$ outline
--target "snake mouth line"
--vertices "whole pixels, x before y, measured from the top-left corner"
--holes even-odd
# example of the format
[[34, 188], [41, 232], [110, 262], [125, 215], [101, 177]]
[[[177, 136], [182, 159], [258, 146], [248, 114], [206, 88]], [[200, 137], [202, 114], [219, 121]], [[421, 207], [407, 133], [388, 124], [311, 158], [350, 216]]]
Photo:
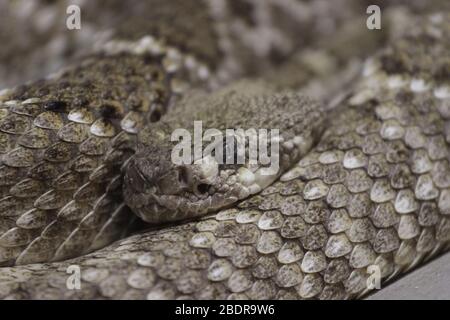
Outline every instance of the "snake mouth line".
[[169, 170], [155, 176], [149, 176], [144, 165], [136, 159], [132, 159], [125, 172], [124, 190], [126, 202], [139, 217], [146, 222], [156, 224], [185, 220], [202, 216], [225, 208], [250, 196], [258, 193], [270, 185], [284, 172], [304, 156], [314, 143], [312, 135], [306, 134], [298, 135], [286, 140], [280, 137], [282, 155], [278, 169], [274, 170], [262, 165], [248, 162], [241, 166], [220, 164], [213, 156], [208, 155], [196, 161], [192, 164], [172, 165]]

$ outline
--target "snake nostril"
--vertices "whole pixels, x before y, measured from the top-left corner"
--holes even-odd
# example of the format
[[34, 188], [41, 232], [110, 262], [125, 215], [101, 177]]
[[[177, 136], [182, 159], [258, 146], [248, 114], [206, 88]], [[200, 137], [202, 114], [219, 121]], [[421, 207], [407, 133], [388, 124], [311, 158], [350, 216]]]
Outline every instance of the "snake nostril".
[[210, 185], [203, 183], [202, 183], [198, 185], [197, 184], [196, 188], [198, 192], [198, 193], [203, 194], [207, 193], [209, 189]]
[[159, 121], [162, 115], [160, 111], [159, 110], [155, 110], [151, 113], [150, 118], [150, 122], [155, 122]]

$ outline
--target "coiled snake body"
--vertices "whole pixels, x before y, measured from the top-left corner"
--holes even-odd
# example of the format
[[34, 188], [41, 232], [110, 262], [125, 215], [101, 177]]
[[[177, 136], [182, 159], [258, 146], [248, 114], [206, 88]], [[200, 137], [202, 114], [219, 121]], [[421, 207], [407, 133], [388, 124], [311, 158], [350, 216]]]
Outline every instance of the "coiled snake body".
[[[446, 249], [450, 240], [450, 92], [448, 80], [450, 43], [448, 15], [438, 14], [417, 18], [422, 23], [367, 61], [359, 78], [330, 111], [290, 90], [276, 93], [278, 83], [265, 84], [284, 75], [285, 70], [232, 84], [216, 92], [214, 88], [244, 75], [254, 75], [257, 63], [271, 69], [274, 64], [271, 52], [260, 47], [244, 47], [237, 35], [240, 24], [233, 20], [231, 13], [221, 15], [217, 7], [209, 8], [219, 22], [216, 30], [202, 31], [198, 39], [205, 45], [177, 39], [178, 30], [192, 31], [182, 22], [167, 34], [153, 25], [148, 27], [166, 42], [147, 35], [134, 40], [120, 40], [121, 34], [77, 66], [50, 78], [2, 92], [0, 115], [0, 262], [0, 297], [13, 298], [242, 299], [355, 298], [367, 293], [368, 266], [378, 266], [383, 282], [409, 270]], [[200, 196], [197, 183], [181, 188], [167, 155], [167, 134], [180, 124], [187, 125], [198, 117], [222, 130], [231, 125], [244, 126], [246, 118], [254, 125], [278, 126], [284, 139], [282, 169], [272, 178], [278, 180], [268, 187], [247, 169], [227, 166], [227, 176]], [[137, 219], [130, 208], [146, 221], [157, 223], [193, 218], [197, 220], [175, 222], [123, 237], [134, 226]], [[69, 265], [78, 265], [81, 271], [81, 290], [69, 290], [66, 285]], [[265, 46], [281, 48], [278, 54], [287, 56], [298, 39], [287, 31], [285, 47], [268, 39]], [[159, 17], [170, 16], [173, 8], [189, 8], [189, 1], [160, 5]], [[209, 26], [210, 16], [198, 9], [192, 18], [199, 26]], [[215, 32], [221, 35], [224, 45], [213, 41]], [[299, 17], [285, 20], [287, 30]], [[318, 81], [327, 92], [329, 83], [322, 79]], [[304, 81], [300, 75], [292, 80], [291, 85]], [[219, 52], [226, 52], [224, 59], [212, 58]], [[159, 124], [153, 124], [168, 109], [168, 113]], [[252, 53], [259, 54], [256, 62], [247, 57]], [[287, 116], [275, 117], [276, 111], [287, 112]], [[180, 52], [177, 46], [187, 51], [200, 57]], [[209, 208], [217, 209], [227, 207], [211, 214]], [[205, 89], [199, 93], [191, 88]]]

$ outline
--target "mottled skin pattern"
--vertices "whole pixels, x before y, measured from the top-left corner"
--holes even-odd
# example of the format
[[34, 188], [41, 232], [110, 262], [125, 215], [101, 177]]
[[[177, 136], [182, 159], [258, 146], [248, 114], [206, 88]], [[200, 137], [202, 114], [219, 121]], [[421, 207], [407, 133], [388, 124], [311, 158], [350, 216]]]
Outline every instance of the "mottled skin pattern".
[[[291, 92], [277, 92], [262, 82], [250, 82], [246, 81], [230, 86], [211, 95], [194, 94], [182, 101], [158, 123], [145, 127], [138, 135], [139, 145], [136, 153], [124, 167], [124, 198], [127, 205], [143, 220], [152, 223], [161, 223], [196, 217], [221, 209], [260, 191], [269, 185], [310, 150], [322, 134], [325, 125], [323, 107], [309, 99]], [[242, 163], [238, 163], [238, 143], [233, 136], [233, 147], [226, 137], [226, 129], [241, 130], [257, 129], [279, 130], [279, 159], [272, 159], [278, 163], [271, 173], [262, 171], [270, 169], [268, 163], [264, 166], [259, 162], [255, 164], [249, 164], [249, 153], [248, 140]], [[181, 127], [189, 136], [189, 153], [192, 157], [193, 150], [200, 147], [195, 140], [194, 121], [202, 121], [202, 132], [205, 136], [210, 129], [210, 135], [219, 135], [204, 141], [201, 150], [204, 154], [197, 159], [192, 158], [190, 163], [174, 163], [173, 152], [178, 153], [175, 148], [180, 142], [177, 138], [172, 141], [172, 134]], [[266, 150], [272, 148], [269, 140]], [[221, 145], [213, 150], [210, 146]], [[230, 163], [225, 162], [227, 156]]]
[[[240, 35], [257, 33], [259, 29], [275, 28], [276, 21], [255, 21], [254, 31], [251, 25], [245, 27], [246, 32], [233, 29], [245, 17], [234, 12], [239, 6], [216, 12], [221, 1], [209, 5], [196, 1], [179, 0], [170, 2], [155, 0], [143, 3], [138, 1], [133, 5], [114, 0], [100, 10], [106, 10], [105, 18], [96, 18], [95, 12], [100, 9], [93, 3], [85, 8], [86, 23], [94, 30], [115, 27], [109, 37], [99, 40], [92, 53], [74, 65], [48, 77], [1, 93], [0, 148], [1, 155], [0, 176], [0, 265], [5, 266], [59, 260], [77, 256], [101, 247], [123, 236], [135, 219], [122, 200], [120, 167], [135, 152], [138, 130], [150, 122], [158, 120], [165, 111], [173, 107], [180, 96], [189, 89], [199, 87], [207, 90], [227, 82], [243, 74], [254, 74], [255, 64], [264, 69], [278, 64], [272, 56], [287, 57], [304, 39], [293, 34], [284, 36], [288, 48], [278, 45], [272, 36], [260, 37], [256, 47], [246, 43], [244, 47]], [[317, 28], [313, 19], [289, 15], [282, 21]], [[343, 19], [340, 11], [326, 19], [326, 13], [312, 5], [311, 10], [330, 23], [337, 23]], [[284, 4], [267, 2], [269, 6], [281, 7], [286, 11]], [[182, 12], [195, 12], [187, 17]], [[268, 10], [263, 3], [262, 10]]]
[[[218, 68], [219, 60], [217, 38], [210, 22], [209, 8], [194, 1], [175, 1], [170, 3], [155, 1], [145, 8], [138, 4], [129, 15], [142, 10], [134, 16], [134, 24], [120, 23], [114, 40], [107, 42], [77, 65], [52, 76], [2, 93], [0, 132], [0, 151], [2, 155], [0, 170], [0, 265], [6, 265], [59, 260], [76, 256], [103, 246], [122, 236], [133, 219], [122, 201], [120, 167], [136, 148], [136, 133], [145, 124], [157, 120], [188, 87], [203, 86], [215, 83], [208, 68]], [[181, 17], [175, 26], [169, 27], [174, 10], [196, 11], [188, 20]], [[203, 31], [195, 34], [201, 46], [192, 41], [189, 32], [193, 32], [192, 23]], [[149, 11], [155, 13], [160, 19], [147, 19], [144, 13]], [[147, 35], [156, 33], [158, 41]], [[135, 25], [140, 25], [139, 32], [135, 32]]]
[[1, 108], [0, 139], [2, 156], [1, 175], [1, 239], [0, 260], [5, 265], [18, 258], [17, 263], [46, 261], [55, 255], [59, 259], [73, 255], [73, 251], [84, 252], [90, 246], [97, 247], [109, 242], [124, 231], [123, 224], [130, 219], [129, 211], [120, 204], [121, 193], [119, 172], [120, 164], [132, 154], [136, 143], [135, 133], [139, 126], [156, 119], [167, 104], [170, 96], [174, 97], [172, 77], [165, 72], [162, 65], [131, 56], [124, 55], [119, 57], [106, 57], [98, 56], [86, 60], [82, 66], [63, 73], [64, 82], [58, 79], [19, 88], [14, 93], [16, 100], [11, 100]]
[[[3, 45], [0, 55], [0, 87], [16, 85], [45, 76], [72, 62], [85, 53], [91, 53], [93, 46], [101, 46], [106, 41], [113, 39], [124, 39], [130, 41], [136, 41], [146, 35], [152, 35], [187, 52], [197, 55], [202, 61], [211, 65], [219, 61], [215, 58], [220, 53], [215, 33], [209, 27], [211, 18], [204, 4], [193, 1], [174, 0], [169, 2], [160, 0], [142, 1], [131, 0], [128, 4], [118, 0], [102, 1], [69, 0], [53, 1], [38, 0], [32, 1], [18, 0], [16, 1], [3, 1], [0, 5], [0, 39]], [[81, 6], [81, 30], [68, 31], [66, 25], [66, 8], [73, 4]], [[182, 12], [191, 12], [188, 18], [184, 18]], [[191, 37], [195, 32], [195, 40]], [[173, 17], [179, 17], [175, 22]]]
[[[276, 183], [234, 207], [195, 221], [143, 232], [119, 241], [103, 249], [68, 261], [0, 269], [0, 296], [4, 298], [156, 298], [238, 299], [354, 298], [366, 293], [367, 266], [380, 265], [384, 281], [412, 268], [447, 248], [450, 238], [450, 158], [449, 64], [448, 53], [450, 49], [448, 15], [435, 15], [422, 21], [425, 28], [416, 27], [412, 32], [368, 62], [358, 82], [330, 117], [332, 121], [315, 148]], [[50, 147], [44, 144], [52, 138], [26, 139], [24, 143], [37, 143], [45, 152], [27, 152], [19, 139], [28, 131], [27, 121], [10, 121], [24, 113], [23, 102], [7, 104], [3, 111], [5, 127], [5, 141], [15, 147], [6, 147], [4, 170], [22, 173], [35, 161], [35, 157], [64, 156], [65, 152], [46, 152]], [[48, 128], [48, 135], [56, 134], [57, 143], [64, 141], [65, 133], [73, 129], [66, 139], [77, 139], [84, 129], [72, 123], [89, 125], [89, 137], [107, 133], [114, 129], [114, 114], [129, 114], [134, 106], [123, 101], [119, 106], [114, 103], [94, 104], [90, 113], [78, 112], [71, 122], [62, 117], [62, 127]], [[60, 198], [51, 195], [33, 203], [32, 213], [21, 220], [22, 225], [30, 228], [13, 227], [2, 235], [3, 251], [6, 255], [18, 246], [8, 244], [25, 243], [35, 235], [27, 230], [36, 230], [37, 235], [47, 223], [47, 215], [37, 211], [49, 211], [58, 218], [66, 218], [47, 205], [40, 209], [36, 204], [52, 204]], [[23, 203], [11, 199], [41, 186], [34, 182], [5, 187], [6, 199], [3, 204], [12, 215], [1, 215], [4, 220], [18, 223]], [[35, 124], [37, 118], [47, 125], [55, 125], [54, 116], [67, 105], [63, 95], [57, 99], [29, 100], [24, 105], [37, 105], [26, 109], [51, 112], [52, 120], [30, 116]], [[67, 265], [81, 266], [82, 290], [67, 290]], [[32, 260], [43, 251], [24, 251], [20, 248], [18, 253]], [[32, 87], [21, 89], [20, 96], [37, 89]], [[70, 105], [74, 102], [77, 85], [70, 94]], [[117, 86], [119, 101], [125, 86]], [[145, 68], [139, 68], [136, 72], [145, 78]], [[114, 138], [106, 136], [115, 152]], [[125, 132], [129, 127], [121, 121], [120, 128]], [[80, 178], [91, 182], [91, 173]], [[17, 92], [3, 94], [10, 100]], [[70, 92], [75, 80], [66, 87]], [[19, 163], [28, 165], [14, 170]], [[137, 87], [149, 85], [138, 81]], [[74, 168], [65, 164], [62, 169]], [[7, 261], [16, 260], [14, 254]]]

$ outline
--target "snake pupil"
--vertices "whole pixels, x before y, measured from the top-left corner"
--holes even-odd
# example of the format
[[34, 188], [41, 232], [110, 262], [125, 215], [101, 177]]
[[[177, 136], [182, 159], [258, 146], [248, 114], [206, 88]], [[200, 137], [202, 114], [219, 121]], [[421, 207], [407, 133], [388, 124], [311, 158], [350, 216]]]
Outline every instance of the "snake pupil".
[[207, 184], [202, 183], [197, 186], [197, 190], [200, 194], [204, 194], [208, 192], [209, 188], [209, 185]]

